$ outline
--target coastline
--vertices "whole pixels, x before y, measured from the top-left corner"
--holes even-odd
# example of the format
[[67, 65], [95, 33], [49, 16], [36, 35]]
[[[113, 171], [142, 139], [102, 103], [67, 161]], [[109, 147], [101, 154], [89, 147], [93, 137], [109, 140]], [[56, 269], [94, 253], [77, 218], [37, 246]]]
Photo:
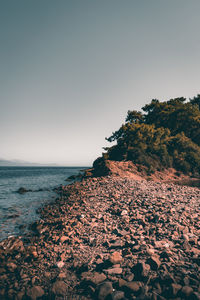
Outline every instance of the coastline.
[[16, 236], [20, 235], [24, 235], [25, 231], [28, 231], [28, 225], [38, 219], [39, 216], [36, 211], [41, 207], [50, 202], [58, 195], [52, 190], [62, 184], [67, 185], [66, 178], [73, 174], [77, 174], [83, 169], [78, 167], [73, 168], [71, 167], [31, 167], [0, 167], [0, 237], [0, 241], [12, 235]]
[[108, 296], [112, 299], [133, 299], [133, 297], [145, 299], [154, 299], [159, 296], [165, 299], [169, 297], [184, 299], [198, 299], [200, 290], [199, 285], [200, 280], [199, 276], [200, 254], [199, 226], [200, 214], [198, 210], [200, 198], [200, 189], [190, 187], [181, 187], [176, 185], [116, 176], [108, 176], [96, 178], [87, 178], [69, 185], [63, 186], [57, 191], [59, 195], [56, 201], [43, 207], [40, 212], [41, 219], [32, 226], [35, 231], [35, 235], [28, 236], [23, 240], [19, 238], [10, 238], [0, 243], [1, 270], [1, 299], [104, 299]]

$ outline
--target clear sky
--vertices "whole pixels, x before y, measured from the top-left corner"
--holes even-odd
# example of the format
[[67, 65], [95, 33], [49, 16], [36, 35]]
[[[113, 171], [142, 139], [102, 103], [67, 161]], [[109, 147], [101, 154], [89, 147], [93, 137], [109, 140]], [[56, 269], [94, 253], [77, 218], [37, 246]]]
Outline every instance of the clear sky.
[[7, 159], [20, 159], [34, 162], [51, 163], [70, 165], [91, 165], [94, 159], [101, 155], [103, 146], [109, 145], [105, 140], [124, 120], [129, 109], [139, 109], [153, 98], [164, 100], [179, 96], [192, 97], [200, 92], [200, 0], [194, 0], [56, 0], [0, 0], [0, 136], [1, 140], [0, 157]]

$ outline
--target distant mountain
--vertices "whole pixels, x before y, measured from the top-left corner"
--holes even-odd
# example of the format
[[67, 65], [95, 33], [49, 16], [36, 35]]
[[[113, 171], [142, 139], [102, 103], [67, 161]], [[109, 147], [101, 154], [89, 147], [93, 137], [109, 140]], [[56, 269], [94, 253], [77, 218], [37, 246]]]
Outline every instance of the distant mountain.
[[55, 164], [47, 164], [33, 163], [25, 161], [19, 160], [7, 160], [0, 158], [0, 166], [58, 166]]

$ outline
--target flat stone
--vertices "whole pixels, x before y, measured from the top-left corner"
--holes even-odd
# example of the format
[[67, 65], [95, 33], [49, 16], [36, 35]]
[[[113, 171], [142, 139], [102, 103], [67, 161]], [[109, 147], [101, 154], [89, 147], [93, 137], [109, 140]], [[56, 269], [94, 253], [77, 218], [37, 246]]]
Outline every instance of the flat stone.
[[134, 281], [132, 282], [128, 282], [126, 285], [127, 288], [134, 292], [138, 292], [142, 286], [142, 284], [143, 283]]
[[123, 268], [117, 267], [116, 268], [112, 268], [105, 270], [104, 271], [108, 274], [110, 275], [115, 274], [121, 274], [123, 270], [121, 269]]
[[95, 273], [89, 272], [85, 272], [81, 274], [81, 280], [87, 281], [92, 284], [97, 285], [101, 283], [107, 279], [106, 275], [102, 273], [94, 272]]
[[101, 283], [106, 280], [107, 276], [106, 278], [105, 274], [101, 273], [95, 272], [93, 276], [94, 277], [91, 277], [90, 281], [95, 284], [97, 285]]
[[138, 281], [136, 281], [128, 282], [120, 278], [118, 282], [120, 288], [121, 287], [125, 287], [132, 291], [133, 292], [137, 292], [141, 289], [142, 285], [142, 283]]
[[123, 243], [122, 242], [121, 240], [117, 240], [115, 241], [111, 242], [113, 243], [109, 243], [109, 248], [112, 249], [122, 248]]

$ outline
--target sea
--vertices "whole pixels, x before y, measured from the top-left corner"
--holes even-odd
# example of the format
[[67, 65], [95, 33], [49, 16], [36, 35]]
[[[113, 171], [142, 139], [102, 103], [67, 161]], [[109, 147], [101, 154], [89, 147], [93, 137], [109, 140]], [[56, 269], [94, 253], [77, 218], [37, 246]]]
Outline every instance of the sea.
[[[18, 235], [22, 236], [29, 231], [29, 225], [39, 218], [38, 209], [46, 204], [55, 200], [58, 196], [53, 189], [61, 185], [66, 185], [71, 182], [65, 180], [70, 176], [79, 174], [85, 167], [12, 167], [0, 167], [0, 241], [10, 236], [16, 236]], [[20, 195], [17, 191], [21, 187], [31, 191]]]

